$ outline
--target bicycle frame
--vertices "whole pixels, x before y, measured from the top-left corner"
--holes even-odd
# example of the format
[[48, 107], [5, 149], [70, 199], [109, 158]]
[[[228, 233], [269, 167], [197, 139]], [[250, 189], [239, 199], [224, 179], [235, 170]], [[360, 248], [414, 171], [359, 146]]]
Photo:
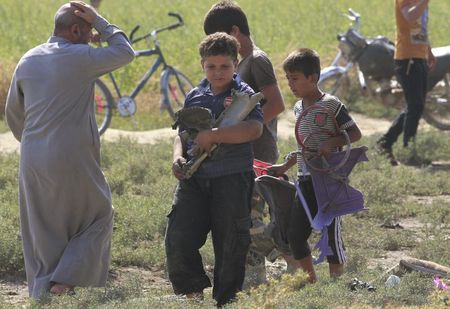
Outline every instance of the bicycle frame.
[[[167, 68], [167, 64], [165, 60], [156, 37], [154, 37], [155, 44], [155, 48], [143, 50], [135, 51], [135, 57], [144, 57], [148, 56], [159, 55], [155, 61], [138, 83], [136, 87], [132, 91], [129, 96], [134, 99], [144, 87], [150, 78], [157, 70], [163, 64], [163, 70]], [[118, 85], [112, 73], [108, 73], [109, 76], [113, 84], [115, 90], [119, 98], [123, 96], [122, 95]]]
[[161, 111], [166, 109], [172, 119], [175, 119], [175, 113], [182, 107], [187, 91], [193, 88], [192, 82], [180, 71], [168, 64], [165, 59], [156, 35], [160, 32], [177, 28], [184, 24], [182, 17], [174, 12], [167, 15], [177, 18], [177, 22], [168, 25], [154, 30], [138, 38], [133, 40], [133, 36], [140, 27], [139, 25], [134, 28], [129, 36], [131, 44], [138, 42], [145, 39], [151, 38], [153, 42], [153, 48], [134, 51], [136, 57], [144, 57], [155, 56], [156, 59], [146, 71], [130, 94], [123, 96], [119, 86], [113, 74], [107, 73], [114, 89], [109, 89], [105, 83], [98, 79], [95, 82], [99, 95], [96, 94], [93, 102], [96, 114], [98, 114], [97, 124], [100, 134], [104, 133], [110, 124], [113, 115], [112, 110], [116, 108], [119, 116], [126, 117], [130, 116], [137, 129], [137, 122], [133, 117], [137, 110], [137, 105], [135, 99], [148, 82], [151, 76], [162, 66], [162, 71], [159, 79], [161, 96], [160, 105]]
[[[168, 66], [162, 52], [160, 48], [159, 42], [157, 38], [157, 34], [163, 31], [170, 30], [174, 29], [183, 25], [184, 22], [180, 15], [175, 13], [168, 13], [168, 15], [174, 17], [178, 20], [177, 22], [154, 30], [150, 33], [136, 39], [132, 39], [134, 34], [140, 27], [139, 25], [135, 27], [132, 31], [130, 35], [130, 40], [132, 44], [136, 43], [142, 40], [148, 39], [150, 37], [152, 38], [155, 48], [135, 51], [135, 57], [145, 57], [149, 56], [158, 55], [158, 56], [154, 63], [144, 75], [133, 90], [129, 96], [130, 98], [135, 99], [135, 98], [143, 88], [151, 77], [162, 64], [163, 66], [163, 72]], [[123, 97], [122, 96], [120, 89], [111, 71], [108, 75], [112, 82], [115, 90], [119, 98]]]

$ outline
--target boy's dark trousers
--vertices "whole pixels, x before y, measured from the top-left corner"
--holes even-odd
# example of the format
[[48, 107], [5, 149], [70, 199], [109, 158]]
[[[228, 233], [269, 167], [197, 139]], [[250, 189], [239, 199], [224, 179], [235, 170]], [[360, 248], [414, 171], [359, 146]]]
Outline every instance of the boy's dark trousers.
[[213, 297], [220, 306], [232, 300], [241, 289], [244, 277], [246, 256], [250, 242], [250, 202], [254, 179], [254, 173], [253, 171], [212, 178], [203, 178], [193, 177], [187, 180], [180, 181], [175, 193], [172, 211], [170, 212], [165, 241], [167, 261], [167, 269], [175, 294], [186, 294], [203, 291], [203, 289], [211, 286], [210, 280], [205, 273], [199, 249], [205, 244], [209, 231], [211, 231], [215, 257]]
[[[311, 250], [308, 243], [308, 240], [312, 232], [311, 224], [301, 203], [297, 196], [295, 203], [292, 205], [289, 225], [287, 233], [288, 242], [295, 259], [299, 260], [311, 255]], [[328, 227], [328, 244], [331, 249], [332, 255], [327, 256], [328, 263], [337, 264], [344, 264], [346, 261], [345, 249], [341, 233], [341, 217], [336, 217]], [[303, 179], [299, 179], [299, 185], [312, 216], [315, 217], [318, 211], [317, 202], [311, 176], [307, 176]]]
[[387, 148], [391, 148], [396, 141], [399, 135], [403, 132], [403, 145], [407, 147], [409, 140], [416, 135], [418, 125], [424, 109], [427, 90], [427, 85], [428, 69], [426, 59], [406, 59], [404, 60], [396, 60], [395, 62], [397, 78], [402, 87], [407, 105], [405, 110], [395, 119], [388, 131], [382, 138], [384, 143]]

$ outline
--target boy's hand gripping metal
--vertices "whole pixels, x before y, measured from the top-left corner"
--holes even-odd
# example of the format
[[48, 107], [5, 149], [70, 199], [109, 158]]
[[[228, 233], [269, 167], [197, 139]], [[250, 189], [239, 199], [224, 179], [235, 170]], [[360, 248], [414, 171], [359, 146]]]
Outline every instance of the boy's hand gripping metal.
[[[224, 110], [217, 120], [214, 122], [213, 127], [218, 128], [233, 126], [244, 120], [254, 108], [256, 105], [264, 96], [260, 93], [256, 93], [250, 97], [249, 94], [233, 90], [231, 91], [232, 97], [232, 102], [229, 107]], [[196, 155], [182, 167], [186, 179], [190, 178], [195, 173], [202, 163], [208, 156], [208, 152], [203, 152]], [[211, 147], [210, 153], [213, 151], [219, 146], [216, 144]]]

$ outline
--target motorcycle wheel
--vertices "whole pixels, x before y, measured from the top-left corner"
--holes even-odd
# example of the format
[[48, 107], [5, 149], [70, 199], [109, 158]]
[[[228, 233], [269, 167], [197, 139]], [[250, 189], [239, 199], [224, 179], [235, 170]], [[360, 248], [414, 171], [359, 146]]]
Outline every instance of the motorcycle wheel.
[[448, 72], [441, 81], [439, 81], [435, 86], [427, 95], [427, 99], [424, 110], [423, 117], [429, 124], [441, 130], [450, 130], [450, 75]]
[[337, 73], [326, 77], [319, 82], [318, 86], [322, 91], [335, 96], [342, 100], [346, 101], [349, 97], [350, 81], [348, 74]]

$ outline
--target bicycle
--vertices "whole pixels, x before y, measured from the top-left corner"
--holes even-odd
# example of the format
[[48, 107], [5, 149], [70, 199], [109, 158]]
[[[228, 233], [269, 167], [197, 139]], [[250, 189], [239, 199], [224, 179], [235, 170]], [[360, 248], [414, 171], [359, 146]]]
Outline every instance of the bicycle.
[[151, 77], [162, 64], [163, 68], [160, 77], [161, 109], [166, 109], [174, 120], [176, 111], [182, 108], [187, 93], [193, 88], [193, 84], [183, 73], [167, 63], [164, 57], [157, 38], [157, 34], [163, 31], [175, 29], [185, 24], [182, 18], [178, 13], [169, 12], [168, 15], [177, 19], [176, 23], [171, 24], [153, 30], [149, 33], [135, 39], [133, 37], [140, 27], [138, 24], [131, 32], [129, 37], [131, 45], [151, 37], [154, 44], [154, 48], [135, 51], [135, 57], [144, 57], [157, 55], [157, 59], [147, 71], [129, 96], [123, 96], [112, 72], [108, 74], [114, 88], [118, 101], [115, 101], [111, 92], [103, 81], [98, 78], [95, 82], [95, 88], [94, 105], [98, 129], [100, 135], [104, 133], [109, 126], [113, 115], [111, 109], [116, 108], [122, 117], [131, 117], [136, 113], [137, 109], [135, 99]]

